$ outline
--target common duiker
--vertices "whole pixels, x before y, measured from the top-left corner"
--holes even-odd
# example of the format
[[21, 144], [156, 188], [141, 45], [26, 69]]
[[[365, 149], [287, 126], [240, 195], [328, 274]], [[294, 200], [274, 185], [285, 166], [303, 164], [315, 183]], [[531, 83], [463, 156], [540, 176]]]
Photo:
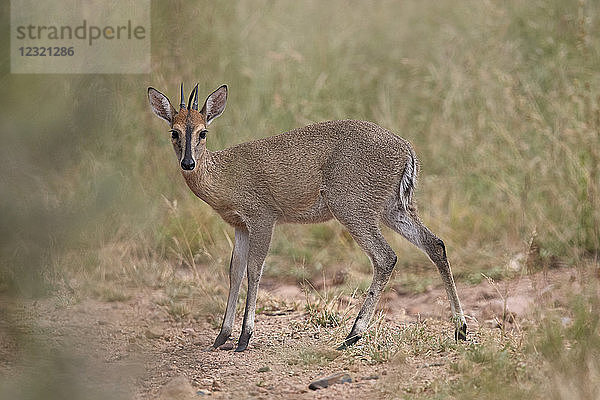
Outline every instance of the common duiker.
[[467, 327], [458, 297], [443, 241], [434, 235], [421, 221], [414, 206], [413, 197], [419, 167], [414, 151], [409, 143], [374, 123], [354, 120], [320, 122], [277, 135], [237, 145], [214, 153], [206, 148], [207, 127], [224, 111], [227, 98], [227, 86], [223, 85], [208, 96], [202, 108], [198, 111], [198, 84], [185, 105], [182, 84], [179, 111], [175, 110], [166, 96], [152, 87], [147, 90], [152, 111], [169, 124], [173, 146], [185, 181], [191, 190], [214, 209], [235, 231], [235, 242], [230, 264], [230, 287], [225, 314], [220, 332], [212, 347], [219, 347], [227, 341], [231, 333], [242, 279], [247, 271], [248, 288], [242, 328], [236, 351], [246, 350], [253, 332], [258, 287], [275, 223], [319, 223], [335, 218], [340, 222], [369, 257], [373, 265], [373, 279], [351, 331], [341, 345], [340, 350], [355, 343], [365, 331], [397, 260], [396, 255], [380, 231], [379, 223], [387, 225], [426, 253], [439, 270], [448, 296], [455, 325], [455, 339], [466, 339]]

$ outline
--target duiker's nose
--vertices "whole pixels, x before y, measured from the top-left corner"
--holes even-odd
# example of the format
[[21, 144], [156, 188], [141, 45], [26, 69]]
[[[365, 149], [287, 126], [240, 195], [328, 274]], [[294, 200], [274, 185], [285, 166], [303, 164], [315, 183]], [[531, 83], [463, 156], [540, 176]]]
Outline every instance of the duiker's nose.
[[181, 165], [182, 169], [187, 170], [193, 170], [195, 166], [195, 163], [193, 159], [187, 159], [185, 158], [181, 161]]

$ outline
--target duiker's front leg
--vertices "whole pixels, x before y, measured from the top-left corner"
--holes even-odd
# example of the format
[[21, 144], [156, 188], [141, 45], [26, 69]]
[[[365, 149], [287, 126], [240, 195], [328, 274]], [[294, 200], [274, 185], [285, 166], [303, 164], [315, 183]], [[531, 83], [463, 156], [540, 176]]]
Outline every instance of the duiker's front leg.
[[235, 233], [235, 242], [230, 264], [230, 270], [229, 274], [230, 282], [230, 286], [226, 310], [220, 332], [212, 347], [217, 348], [226, 342], [231, 333], [235, 317], [235, 312], [241, 284], [247, 265], [249, 242], [249, 238], [248, 231], [244, 228], [236, 228]]
[[263, 266], [270, 244], [273, 227], [273, 223], [266, 226], [261, 226], [258, 228], [250, 228], [249, 233], [249, 245], [247, 269], [248, 287], [245, 311], [241, 333], [236, 350], [236, 352], [244, 351], [248, 345], [254, 329], [254, 324], [256, 304], [259, 283], [262, 273]]

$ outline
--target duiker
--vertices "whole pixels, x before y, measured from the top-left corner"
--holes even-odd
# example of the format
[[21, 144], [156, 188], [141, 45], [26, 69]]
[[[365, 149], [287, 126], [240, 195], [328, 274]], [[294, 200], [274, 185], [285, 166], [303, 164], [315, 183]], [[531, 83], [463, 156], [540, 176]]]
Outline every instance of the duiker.
[[207, 128], [225, 110], [228, 88], [224, 84], [208, 96], [202, 108], [198, 111], [198, 84], [185, 105], [182, 84], [179, 111], [175, 110], [166, 96], [152, 87], [147, 90], [152, 111], [169, 124], [172, 143], [186, 183], [196, 195], [211, 206], [235, 231], [235, 242], [230, 264], [230, 288], [222, 327], [212, 347], [219, 347], [227, 341], [232, 331], [237, 300], [244, 273], [247, 272], [248, 288], [242, 328], [236, 351], [245, 351], [253, 332], [258, 287], [275, 223], [319, 223], [335, 218], [342, 224], [371, 260], [373, 267], [373, 279], [351, 331], [341, 345], [341, 350], [355, 343], [365, 331], [397, 260], [396, 255], [380, 231], [380, 223], [387, 225], [426, 253], [439, 270], [448, 296], [455, 325], [455, 339], [466, 339], [467, 327], [454, 282], [443, 241], [434, 235], [419, 219], [413, 200], [419, 166], [413, 149], [407, 141], [371, 122], [350, 120], [320, 122], [277, 135], [241, 144], [214, 153], [206, 148]]

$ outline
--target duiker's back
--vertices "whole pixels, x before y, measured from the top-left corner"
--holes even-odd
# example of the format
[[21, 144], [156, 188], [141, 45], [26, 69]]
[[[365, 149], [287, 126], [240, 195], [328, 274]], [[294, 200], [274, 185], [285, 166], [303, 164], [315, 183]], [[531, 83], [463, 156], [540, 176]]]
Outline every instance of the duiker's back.
[[[278, 222], [317, 222], [331, 217], [322, 201], [324, 196], [334, 200], [336, 196], [359, 194], [360, 200], [371, 202], [368, 206], [380, 210], [384, 200], [392, 196], [396, 191], [406, 164], [413, 153], [409, 143], [372, 122], [352, 120], [341, 120], [316, 123], [277, 135], [241, 144], [212, 154], [215, 164], [228, 165], [219, 178], [233, 182], [240, 182], [241, 186], [236, 188], [236, 202], [245, 203], [260, 201], [261, 208], [266, 206], [276, 213]], [[266, 194], [256, 196], [257, 192]], [[345, 201], [357, 201], [349, 198]], [[248, 204], [251, 208], [257, 205]]]

